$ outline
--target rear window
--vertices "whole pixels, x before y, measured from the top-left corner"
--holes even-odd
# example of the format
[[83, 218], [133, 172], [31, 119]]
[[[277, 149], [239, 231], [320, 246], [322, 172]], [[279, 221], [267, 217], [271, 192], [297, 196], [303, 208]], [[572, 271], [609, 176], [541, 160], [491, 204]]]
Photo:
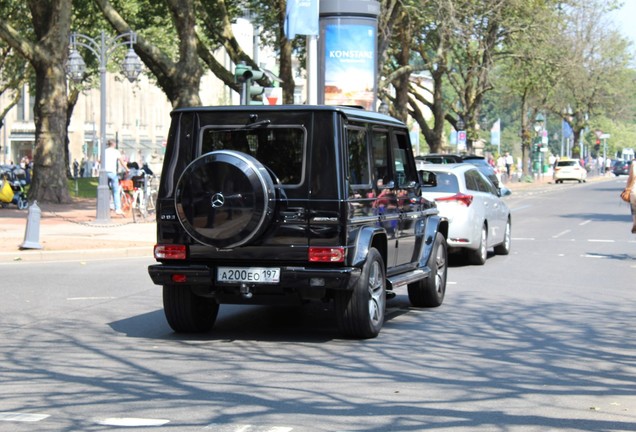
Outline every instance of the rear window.
[[452, 193], [456, 193], [459, 191], [459, 187], [457, 179], [455, 175], [450, 173], [440, 172], [436, 172], [437, 181], [437, 185], [426, 188], [426, 192], [435, 192]]
[[557, 167], [569, 167], [576, 166], [578, 162], [574, 161], [560, 161], [558, 162], [557, 163]]
[[217, 150], [236, 150], [253, 156], [274, 173], [282, 185], [296, 185], [302, 183], [303, 173], [303, 158], [305, 138], [305, 131], [303, 127], [272, 126], [249, 129], [242, 128], [230, 129], [226, 127], [222, 128], [208, 127], [202, 129], [200, 151], [201, 155]]

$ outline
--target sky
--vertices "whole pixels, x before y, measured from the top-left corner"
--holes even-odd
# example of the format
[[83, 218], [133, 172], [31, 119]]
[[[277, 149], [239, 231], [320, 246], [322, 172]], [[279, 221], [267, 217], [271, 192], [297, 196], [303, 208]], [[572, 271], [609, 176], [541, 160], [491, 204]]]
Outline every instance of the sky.
[[614, 20], [618, 26], [619, 31], [627, 37], [631, 39], [632, 43], [636, 46], [636, 0], [623, 0], [623, 5], [621, 9], [612, 13]]

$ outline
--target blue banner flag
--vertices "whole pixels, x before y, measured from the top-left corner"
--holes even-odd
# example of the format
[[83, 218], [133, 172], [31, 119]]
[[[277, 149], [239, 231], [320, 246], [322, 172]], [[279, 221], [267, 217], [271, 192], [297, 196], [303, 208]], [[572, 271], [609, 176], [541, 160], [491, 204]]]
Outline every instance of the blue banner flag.
[[318, 0], [287, 0], [285, 33], [289, 39], [293, 39], [296, 35], [313, 35], [317, 36], [319, 33], [319, 5]]
[[573, 136], [573, 131], [570, 125], [567, 121], [563, 120], [562, 123], [562, 134], [563, 138], [569, 138]]

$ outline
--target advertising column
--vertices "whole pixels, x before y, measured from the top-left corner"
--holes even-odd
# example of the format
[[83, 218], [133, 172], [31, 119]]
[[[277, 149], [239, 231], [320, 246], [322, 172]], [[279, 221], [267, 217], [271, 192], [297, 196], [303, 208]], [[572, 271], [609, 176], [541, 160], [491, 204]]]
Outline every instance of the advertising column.
[[377, 18], [380, 11], [380, 3], [375, 0], [320, 0], [320, 43], [318, 57], [319, 72], [318, 87], [318, 103], [330, 105], [359, 105], [368, 110], [375, 110], [377, 91]]

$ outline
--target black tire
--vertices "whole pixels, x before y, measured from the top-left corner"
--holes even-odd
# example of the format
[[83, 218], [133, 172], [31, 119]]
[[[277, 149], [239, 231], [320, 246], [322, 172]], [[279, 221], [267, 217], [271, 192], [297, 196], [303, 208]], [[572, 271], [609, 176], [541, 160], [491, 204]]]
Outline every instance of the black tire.
[[484, 265], [486, 261], [487, 257], [487, 240], [488, 233], [486, 225], [483, 225], [481, 230], [480, 237], [480, 242], [478, 248], [474, 250], [468, 250], [468, 259], [471, 264], [478, 265]]
[[408, 285], [408, 294], [410, 302], [414, 307], [439, 307], [443, 302], [445, 295], [447, 277], [448, 261], [447, 247], [446, 240], [442, 234], [438, 232], [435, 238], [434, 245], [429, 258], [427, 264], [431, 272], [428, 278], [419, 281]]
[[163, 298], [164, 312], [169, 325], [175, 332], [192, 333], [208, 332], [214, 325], [218, 314], [219, 306], [217, 302], [212, 299], [194, 295], [189, 286], [173, 286], [167, 285], [163, 287]]
[[498, 255], [507, 255], [510, 253], [511, 245], [511, 223], [510, 218], [508, 218], [505, 229], [504, 238], [502, 243], [495, 246], [494, 249], [494, 253]]
[[195, 240], [205, 245], [222, 248], [232, 248], [247, 244], [256, 239], [266, 230], [273, 216], [276, 197], [273, 180], [265, 167], [253, 157], [240, 152], [228, 150], [218, 150], [203, 155], [187, 166], [178, 181], [175, 196], [175, 204], [179, 221], [187, 233]]
[[384, 262], [379, 252], [375, 248], [371, 248], [369, 252], [358, 281], [352, 291], [337, 291], [334, 300], [338, 327], [343, 334], [349, 337], [364, 339], [377, 337], [384, 323], [386, 304], [386, 283]]

